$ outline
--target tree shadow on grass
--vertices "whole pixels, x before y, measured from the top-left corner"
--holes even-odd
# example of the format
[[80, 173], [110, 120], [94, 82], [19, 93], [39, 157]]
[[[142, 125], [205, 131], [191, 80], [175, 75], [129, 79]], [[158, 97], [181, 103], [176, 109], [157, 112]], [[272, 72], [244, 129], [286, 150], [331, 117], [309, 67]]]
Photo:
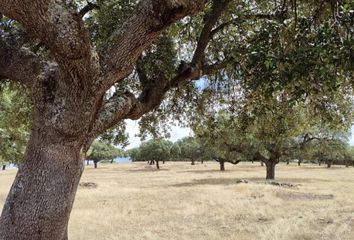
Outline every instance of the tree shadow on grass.
[[[241, 183], [258, 184], [264, 184], [268, 185], [269, 183], [265, 178], [259, 177], [251, 177], [249, 178], [242, 179], [238, 178], [211, 178], [199, 179], [195, 179], [191, 182], [182, 183], [171, 185], [169, 186], [174, 187], [188, 187], [204, 185], [223, 185], [221, 186], [236, 185]], [[292, 185], [296, 187], [301, 186], [300, 183], [306, 183], [310, 184], [314, 181], [320, 181], [327, 182], [330, 180], [322, 179], [316, 179], [310, 178], [312, 179], [300, 178], [277, 178], [274, 182], [279, 184], [279, 186], [288, 185]], [[272, 184], [275, 185], [277, 184]]]
[[169, 169], [165, 169], [163, 168], [159, 169], [153, 168], [144, 168], [140, 169], [136, 169], [126, 170], [125, 172], [131, 173], [140, 172], [156, 172], [165, 171], [169, 171]]
[[169, 186], [174, 187], [190, 187], [200, 185], [230, 185], [237, 184], [238, 179], [234, 178], [208, 178], [206, 179], [195, 179], [191, 182], [182, 183], [171, 185]]
[[195, 173], [199, 174], [212, 173], [219, 173], [221, 174], [225, 172], [233, 172], [237, 172], [237, 170], [228, 170], [224, 171], [224, 172], [219, 170], [220, 169], [214, 169], [210, 170], [189, 170], [177, 171], [177, 173]]

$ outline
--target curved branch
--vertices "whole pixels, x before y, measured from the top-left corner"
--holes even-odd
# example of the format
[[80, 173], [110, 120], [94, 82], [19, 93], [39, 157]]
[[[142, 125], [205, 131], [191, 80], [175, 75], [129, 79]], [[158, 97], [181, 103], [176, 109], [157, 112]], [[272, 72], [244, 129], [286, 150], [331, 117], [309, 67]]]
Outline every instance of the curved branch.
[[196, 49], [192, 60], [192, 64], [196, 65], [203, 61], [204, 59], [205, 50], [207, 47], [212, 36], [211, 32], [213, 28], [226, 8], [230, 2], [232, 0], [214, 0], [212, 10], [209, 15], [206, 21], [198, 40]]
[[79, 11], [79, 16], [82, 18], [83, 17], [89, 12], [95, 9], [99, 9], [99, 6], [90, 2], [87, 2], [87, 5], [84, 7]]
[[34, 54], [28, 50], [24, 48], [17, 48], [9, 44], [2, 39], [0, 39], [0, 77], [12, 80], [17, 81], [27, 86], [31, 86], [38, 76], [48, 68], [51, 64], [42, 60], [42, 59]]
[[112, 96], [109, 100], [104, 103], [99, 111], [94, 125], [92, 131], [91, 129], [91, 134], [94, 138], [103, 133], [107, 130], [115, 126], [128, 115], [131, 110], [134, 106], [136, 104], [137, 100], [133, 94], [128, 92], [122, 93], [123, 92], [118, 92]]
[[90, 79], [91, 73], [91, 65], [92, 51], [89, 38], [79, 14], [75, 13], [75, 9], [68, 9], [64, 1], [48, 0], [0, 0], [0, 11], [6, 16], [19, 22], [29, 31], [49, 48], [51, 53], [57, 61], [64, 73], [83, 79]]
[[101, 84], [103, 89], [108, 89], [112, 84], [121, 80], [127, 76], [133, 69], [139, 56], [148, 45], [161, 34], [161, 32], [171, 24], [188, 15], [194, 14], [203, 9], [207, 1], [207, 0], [148, 0], [140, 2], [136, 10], [136, 14], [131, 17], [125, 24], [113, 32], [113, 33], [102, 46], [99, 51], [101, 65], [105, 74]]

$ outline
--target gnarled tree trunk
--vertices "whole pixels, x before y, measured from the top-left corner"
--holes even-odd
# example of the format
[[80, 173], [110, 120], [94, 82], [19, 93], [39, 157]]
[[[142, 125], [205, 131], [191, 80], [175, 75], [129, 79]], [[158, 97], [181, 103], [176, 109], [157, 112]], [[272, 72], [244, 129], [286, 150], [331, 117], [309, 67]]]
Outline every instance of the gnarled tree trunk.
[[158, 106], [168, 90], [188, 80], [201, 78], [201, 73], [207, 74], [225, 67], [224, 65], [214, 67], [201, 64], [204, 60], [204, 52], [210, 39], [211, 32], [229, 1], [215, 1], [211, 16], [205, 25], [192, 60], [185, 69], [176, 68], [174, 76], [164, 81], [155, 81], [151, 79], [140, 80], [143, 89], [138, 97], [131, 93], [118, 91], [109, 99], [105, 99], [105, 93], [116, 83], [123, 81], [133, 70], [142, 53], [168, 26], [182, 18], [196, 13], [204, 8], [208, 0], [151, 0], [139, 1], [136, 12], [123, 24], [117, 27], [105, 43], [96, 49], [91, 41], [80, 12], [75, 8], [75, 4], [67, 4], [67, 1], [42, 0], [0, 0], [0, 10], [1, 14], [20, 23], [29, 37], [38, 39], [47, 50], [51, 57], [33, 53], [14, 37], [10, 40], [0, 35], [0, 78], [19, 82], [28, 87], [34, 106], [34, 124], [23, 162], [20, 166], [0, 218], [0, 240], [66, 240], [69, 217], [84, 164], [81, 156], [95, 138], [107, 130], [116, 126], [125, 119], [137, 119]]
[[28, 145], [26, 151], [24, 162], [20, 165], [15, 181], [7, 198], [0, 220], [0, 240], [7, 240], [48, 239], [55, 239], [62, 240], [67, 239], [67, 227], [77, 188], [83, 168], [83, 160], [80, 156], [81, 147], [79, 143], [61, 136], [47, 128], [37, 129], [33, 131]]

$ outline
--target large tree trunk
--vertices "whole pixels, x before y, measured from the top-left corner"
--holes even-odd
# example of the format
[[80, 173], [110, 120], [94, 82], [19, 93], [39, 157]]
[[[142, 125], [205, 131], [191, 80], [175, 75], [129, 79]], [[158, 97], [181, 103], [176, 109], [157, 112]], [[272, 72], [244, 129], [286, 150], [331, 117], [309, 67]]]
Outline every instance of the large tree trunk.
[[265, 162], [266, 166], [266, 179], [269, 180], [274, 180], [275, 178], [275, 170], [276, 162], [271, 160], [269, 160]]
[[77, 188], [83, 168], [83, 161], [80, 156], [80, 146], [77, 142], [64, 139], [54, 133], [46, 134], [38, 130], [34, 130], [29, 141], [26, 151], [24, 161], [20, 166], [14, 182], [3, 209], [0, 221], [0, 240], [39, 240], [43, 239], [54, 240], [63, 240], [67, 239], [67, 227]]
[[221, 160], [220, 159], [219, 165], [220, 163], [220, 171], [225, 171], [225, 162]]

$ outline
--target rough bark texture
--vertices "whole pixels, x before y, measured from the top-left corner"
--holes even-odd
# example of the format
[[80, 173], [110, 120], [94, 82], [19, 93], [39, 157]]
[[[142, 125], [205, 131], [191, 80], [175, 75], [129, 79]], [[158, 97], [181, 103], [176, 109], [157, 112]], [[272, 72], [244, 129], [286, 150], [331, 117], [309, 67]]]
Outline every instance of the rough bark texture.
[[[152, 0], [140, 1], [134, 15], [115, 31], [100, 49], [93, 49], [79, 12], [66, 1], [48, 0], [0, 0], [0, 12], [6, 16], [19, 22], [35, 38], [39, 39], [50, 52], [51, 57], [45, 60], [0, 35], [0, 78], [18, 81], [26, 85], [30, 91], [34, 107], [33, 131], [28, 144], [23, 162], [20, 167], [5, 204], [0, 220], [0, 240], [14, 240], [31, 239], [62, 240], [67, 239], [67, 226], [75, 195], [83, 167], [82, 153], [86, 151], [92, 140], [104, 131], [127, 118], [138, 118], [158, 105], [162, 101], [164, 93], [173, 85], [166, 85], [163, 90], [147, 98], [135, 98], [133, 94], [115, 94], [111, 100], [103, 101], [106, 90], [130, 74], [143, 50], [171, 24], [184, 17], [199, 12], [205, 5], [207, 0]], [[189, 80], [192, 76], [184, 76], [183, 80]]]
[[66, 230], [75, 195], [83, 168], [83, 162], [80, 156], [80, 146], [76, 141], [52, 140], [53, 134], [38, 128], [32, 132], [31, 139], [26, 151], [25, 160], [20, 166], [15, 180], [6, 201], [0, 220], [0, 239], [5, 240], [49, 239], [66, 239]]

